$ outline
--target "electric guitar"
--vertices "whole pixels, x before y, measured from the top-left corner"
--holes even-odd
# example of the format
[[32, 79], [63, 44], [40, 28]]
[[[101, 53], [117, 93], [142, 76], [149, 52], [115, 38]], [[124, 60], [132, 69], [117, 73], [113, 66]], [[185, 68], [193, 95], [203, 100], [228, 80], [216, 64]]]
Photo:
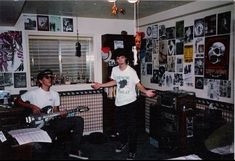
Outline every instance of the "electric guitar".
[[67, 114], [67, 115], [71, 114], [75, 114], [77, 112], [84, 112], [89, 111], [89, 108], [86, 106], [78, 106], [77, 108], [65, 111], [65, 112], [52, 112], [53, 107], [49, 106], [45, 106], [41, 111], [43, 113], [39, 114], [32, 114], [26, 117], [26, 123], [27, 123], [32, 127], [41, 128], [48, 122], [54, 118], [62, 115], [63, 114]]

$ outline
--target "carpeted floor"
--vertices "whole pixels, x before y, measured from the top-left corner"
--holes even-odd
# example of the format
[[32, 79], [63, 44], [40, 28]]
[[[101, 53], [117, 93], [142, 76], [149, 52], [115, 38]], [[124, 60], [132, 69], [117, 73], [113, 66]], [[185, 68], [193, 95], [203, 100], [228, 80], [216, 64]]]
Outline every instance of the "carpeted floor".
[[[116, 153], [115, 150], [116, 146], [118, 143], [117, 139], [104, 136], [101, 140], [103, 141], [94, 141], [94, 137], [88, 136], [84, 136], [82, 147], [83, 151], [89, 156], [89, 160], [126, 160], [127, 156], [127, 149], [120, 153]], [[172, 156], [161, 151], [157, 148], [155, 146], [151, 145], [149, 139], [148, 134], [142, 132], [142, 133], [139, 134], [138, 141], [138, 145], [137, 149], [136, 160], [153, 160], [168, 159], [174, 156]], [[74, 160], [73, 158], [69, 158], [67, 154], [68, 149], [68, 145], [66, 144], [57, 144], [53, 145], [49, 145], [50, 153], [49, 150], [42, 149], [40, 146], [35, 148], [33, 151], [33, 160]]]

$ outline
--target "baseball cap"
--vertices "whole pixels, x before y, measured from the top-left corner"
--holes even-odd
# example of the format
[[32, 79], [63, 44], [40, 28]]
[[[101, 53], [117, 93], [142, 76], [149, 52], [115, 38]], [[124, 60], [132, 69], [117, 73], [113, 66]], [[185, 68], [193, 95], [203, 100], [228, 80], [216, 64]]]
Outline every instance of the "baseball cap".
[[44, 70], [40, 72], [39, 73], [37, 77], [38, 80], [44, 79], [42, 78], [46, 75], [53, 75], [53, 72], [51, 70], [47, 69], [45, 70]]

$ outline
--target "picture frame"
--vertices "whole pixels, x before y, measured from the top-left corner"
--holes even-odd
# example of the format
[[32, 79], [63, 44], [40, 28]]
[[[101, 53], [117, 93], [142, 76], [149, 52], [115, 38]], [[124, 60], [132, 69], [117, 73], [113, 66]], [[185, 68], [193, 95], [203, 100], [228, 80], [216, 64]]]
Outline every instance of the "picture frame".
[[73, 32], [74, 30], [73, 22], [73, 18], [63, 18], [63, 32]]
[[49, 31], [49, 17], [48, 16], [44, 16], [38, 15], [37, 18], [37, 23], [38, 31]]
[[49, 25], [50, 31], [56, 32], [60, 32], [61, 30], [61, 17], [57, 16], [50, 16], [49, 19]]
[[26, 88], [27, 86], [26, 77], [26, 73], [14, 73], [14, 88]]
[[26, 15], [24, 17], [24, 26], [25, 30], [36, 30], [37, 28], [37, 21], [36, 16], [32, 16]]

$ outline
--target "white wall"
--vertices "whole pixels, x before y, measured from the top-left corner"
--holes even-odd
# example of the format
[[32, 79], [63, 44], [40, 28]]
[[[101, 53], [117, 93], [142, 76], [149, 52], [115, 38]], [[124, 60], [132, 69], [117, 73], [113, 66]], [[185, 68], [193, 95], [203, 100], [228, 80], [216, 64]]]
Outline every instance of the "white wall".
[[[29, 59], [28, 39], [29, 35], [40, 35], [44, 36], [46, 35], [51, 36], [49, 35], [64, 36], [77, 36], [77, 28], [80, 36], [88, 36], [93, 38], [93, 50], [95, 57], [94, 67], [95, 81], [102, 82], [102, 60], [100, 52], [101, 50], [101, 35], [106, 34], [120, 34], [124, 30], [128, 32], [128, 34], [133, 35], [134, 33], [134, 21], [132, 20], [107, 19], [84, 18], [82, 17], [71, 17], [74, 21], [74, 32], [70, 33], [57, 32], [24, 30], [24, 15], [31, 15], [29, 14], [25, 13], [21, 15], [16, 24], [15, 27], [0, 27], [0, 31], [4, 31], [13, 30], [22, 31], [23, 41], [23, 51], [25, 56], [24, 61], [25, 59], [25, 65], [27, 76], [27, 84], [28, 90], [30, 87], [30, 78]], [[79, 90], [90, 89], [90, 85], [85, 85], [79, 84], [77, 85], [73, 85], [72, 88], [67, 85], [63, 85], [55, 87], [54, 88], [59, 91], [74, 90]], [[8, 87], [5, 89], [9, 91], [13, 94], [18, 94], [21, 89], [15, 89], [12, 87]]]
[[[234, 24], [234, 3], [230, 1], [196, 1], [198, 2], [193, 2], [186, 5], [182, 6], [156, 14], [140, 19], [139, 22], [140, 31], [145, 32], [146, 32], [147, 27], [153, 25], [158, 24], [158, 26], [162, 24], [163, 24], [167, 27], [171, 27], [176, 25], [174, 24], [178, 21], [184, 20], [184, 26], [191, 26], [194, 24], [194, 20], [215, 14], [222, 13], [227, 11], [231, 11], [232, 22], [231, 23], [231, 29], [232, 31], [233, 30]], [[229, 80], [231, 80], [232, 84], [232, 94], [231, 98], [219, 98], [218, 102], [219, 101], [223, 102], [234, 103], [234, 30], [233, 32], [231, 31], [230, 38], [230, 51], [229, 74]], [[161, 90], [167, 90], [155, 84], [150, 83], [150, 78], [153, 76], [149, 75], [146, 75], [141, 77], [141, 81], [146, 87]], [[190, 88], [182, 88], [189, 91], [195, 91], [197, 96], [203, 98], [207, 98], [207, 92], [204, 90], [199, 90], [194, 88], [188, 87]]]

